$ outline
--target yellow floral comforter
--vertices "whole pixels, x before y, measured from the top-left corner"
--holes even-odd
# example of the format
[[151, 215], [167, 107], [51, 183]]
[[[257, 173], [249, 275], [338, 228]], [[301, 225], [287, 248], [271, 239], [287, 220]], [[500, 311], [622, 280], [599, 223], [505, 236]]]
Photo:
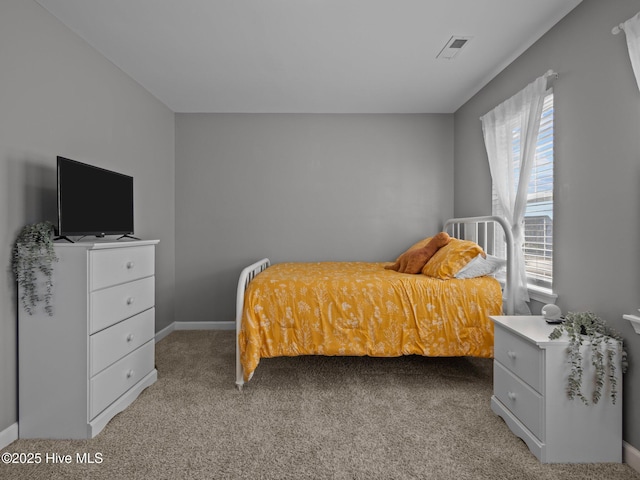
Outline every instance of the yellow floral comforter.
[[493, 357], [493, 326], [488, 316], [502, 313], [502, 295], [499, 283], [490, 277], [461, 280], [442, 280], [422, 275], [401, 274], [384, 268], [387, 263], [338, 262], [284, 263], [272, 265], [253, 279], [246, 290], [239, 342], [245, 381], [250, 378], [261, 358], [304, 355], [375, 356], [388, 357], [413, 354], [428, 356], [462, 356]]

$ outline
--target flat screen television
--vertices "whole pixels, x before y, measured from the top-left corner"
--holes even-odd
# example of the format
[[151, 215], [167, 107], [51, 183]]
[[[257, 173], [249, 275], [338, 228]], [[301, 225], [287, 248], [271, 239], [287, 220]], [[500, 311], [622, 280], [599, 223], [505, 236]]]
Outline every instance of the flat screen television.
[[62, 237], [92, 235], [99, 237], [107, 235], [132, 235], [134, 231], [133, 200], [133, 177], [66, 158], [57, 156], [57, 234]]

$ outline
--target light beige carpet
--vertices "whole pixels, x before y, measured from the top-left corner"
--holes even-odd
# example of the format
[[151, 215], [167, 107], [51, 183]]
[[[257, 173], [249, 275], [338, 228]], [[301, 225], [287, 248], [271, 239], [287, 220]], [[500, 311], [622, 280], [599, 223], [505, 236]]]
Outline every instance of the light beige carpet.
[[[155, 346], [159, 381], [145, 391], [127, 410], [116, 416], [96, 438], [85, 441], [17, 440], [2, 452], [72, 455], [72, 464], [0, 465], [0, 479], [445, 479], [468, 480], [497, 479], [592, 479], [596, 480], [640, 479], [640, 474], [623, 464], [542, 465], [490, 409], [492, 382], [491, 360], [408, 357], [391, 359], [371, 358], [298, 357], [262, 360], [253, 379], [241, 394], [234, 387], [234, 332], [225, 331], [176, 331]], [[102, 463], [83, 465], [75, 462], [76, 453], [102, 456]]]

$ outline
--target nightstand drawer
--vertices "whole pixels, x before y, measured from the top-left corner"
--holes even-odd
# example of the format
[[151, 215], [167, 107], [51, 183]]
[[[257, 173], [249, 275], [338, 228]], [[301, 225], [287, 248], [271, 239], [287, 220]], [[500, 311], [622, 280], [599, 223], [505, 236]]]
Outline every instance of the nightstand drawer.
[[153, 307], [155, 303], [155, 280], [153, 276], [90, 293], [90, 333], [92, 334], [118, 322]]
[[543, 424], [543, 397], [511, 373], [498, 362], [494, 361], [494, 395], [539, 439], [544, 439]]
[[151, 308], [135, 316], [123, 321], [95, 334], [90, 337], [90, 350], [91, 354], [90, 365], [90, 377], [102, 371], [102, 370], [133, 351], [154, 337], [155, 323], [155, 309]]
[[90, 418], [93, 418], [101, 412], [123, 394], [132, 387], [154, 369], [154, 341], [152, 340], [117, 362], [91, 379], [90, 384]]
[[154, 246], [142, 246], [140, 247], [129, 247], [112, 249], [98, 250], [90, 252], [90, 290], [93, 291], [103, 288], [154, 275], [155, 251]]
[[534, 344], [528, 342], [519, 336], [512, 333], [496, 325], [494, 336], [494, 358], [539, 393], [544, 393], [542, 390], [542, 383], [544, 363], [544, 352]]

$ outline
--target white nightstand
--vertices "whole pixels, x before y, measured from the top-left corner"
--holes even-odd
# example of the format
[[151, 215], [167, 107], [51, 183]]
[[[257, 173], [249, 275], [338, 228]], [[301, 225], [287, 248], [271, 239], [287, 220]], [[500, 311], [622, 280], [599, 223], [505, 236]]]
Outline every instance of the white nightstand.
[[[622, 379], [620, 374], [617, 379], [618, 396], [614, 406], [609, 396], [607, 384], [598, 405], [584, 405], [580, 399], [569, 400], [566, 391], [567, 379], [570, 369], [567, 363], [566, 349], [568, 342], [566, 336], [557, 340], [549, 340], [549, 335], [555, 326], [547, 324], [541, 316], [492, 316], [495, 328], [494, 353], [494, 393], [491, 400], [492, 411], [503, 418], [513, 433], [523, 439], [533, 454], [543, 463], [573, 463], [622, 462]], [[589, 372], [593, 370], [586, 359], [584, 367], [583, 388], [588, 386]], [[616, 359], [620, 373], [620, 354]]]

